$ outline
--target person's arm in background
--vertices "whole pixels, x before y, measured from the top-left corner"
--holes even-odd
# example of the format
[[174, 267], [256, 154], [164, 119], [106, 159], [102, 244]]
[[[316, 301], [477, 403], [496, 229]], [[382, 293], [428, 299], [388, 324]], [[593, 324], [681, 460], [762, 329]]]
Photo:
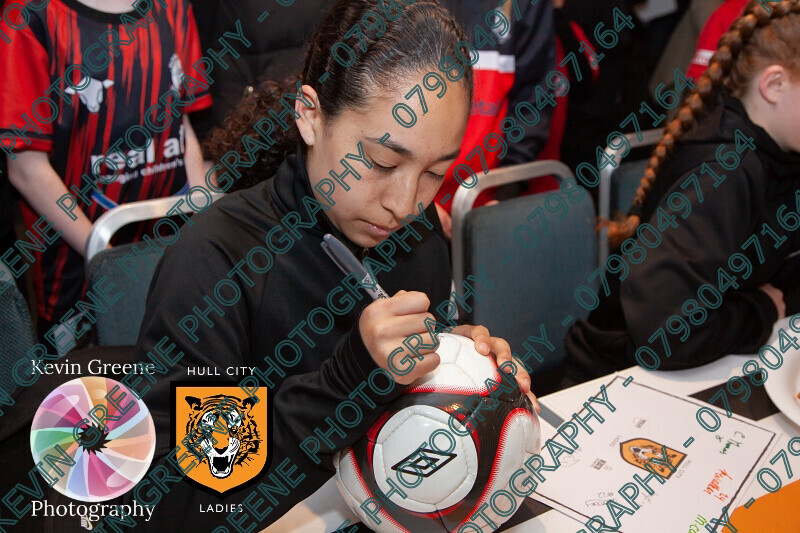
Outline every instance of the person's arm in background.
[[[516, 106], [522, 102], [536, 103], [535, 90], [538, 85], [547, 92], [552, 92], [545, 83], [547, 74], [555, 68], [556, 43], [553, 10], [550, 1], [542, 1], [536, 5], [529, 6], [523, 14], [522, 19], [513, 26], [513, 51], [515, 58], [515, 73], [514, 82], [509, 94], [507, 116], [514, 117]], [[548, 138], [554, 107], [545, 106], [539, 111], [540, 119], [536, 125], [530, 126], [518, 122], [524, 131], [524, 137], [515, 143], [508, 141], [508, 153], [500, 163], [500, 167], [531, 162], [537, 159]], [[527, 187], [527, 182], [517, 182], [498, 187], [494, 194], [494, 199], [488, 205], [517, 196]], [[508, 15], [510, 20], [514, 20], [513, 10]], [[504, 6], [508, 12], [510, 2]]]
[[[523, 14], [523, 19], [514, 25], [514, 35], [515, 79], [509, 95], [508, 115], [513, 117], [515, 107], [521, 102], [536, 102], [535, 91], [537, 86], [541, 86], [545, 91], [550, 92], [545, 82], [547, 74], [555, 68], [555, 56], [556, 52], [553, 10], [551, 3], [547, 1], [541, 1], [537, 5], [528, 7]], [[553, 108], [546, 105], [540, 112], [541, 120], [534, 126], [521, 125], [525, 131], [525, 137], [516, 143], [509, 142], [508, 153], [501, 163], [501, 166], [514, 165], [534, 161], [547, 141]], [[514, 16], [512, 11], [511, 20]]]
[[697, 79], [704, 73], [708, 66], [710, 58], [716, 50], [718, 41], [740, 14], [748, 0], [728, 0], [716, 9], [708, 18], [698, 36], [696, 48], [686, 73], [690, 78]]
[[62, 196], [69, 193], [63, 181], [50, 164], [48, 153], [34, 150], [15, 153], [16, 159], [7, 158], [9, 181], [29, 203], [37, 213], [44, 215], [51, 221], [56, 229], [62, 232], [62, 236], [71, 247], [83, 256], [85, 252], [85, 248], [92, 224], [80, 208], [72, 211], [75, 220], [55, 202]]
[[[53, 148], [53, 123], [30, 117], [32, 105], [37, 98], [50, 92], [50, 60], [47, 50], [37, 36], [47, 35], [39, 13], [31, 13], [29, 25], [19, 30], [11, 30], [5, 21], [0, 21], [0, 28], [10, 37], [10, 42], [3, 45], [3, 52], [0, 56], [0, 79], [6, 80], [0, 87], [0, 133], [4, 134], [2, 151], [6, 153], [9, 181], [31, 205], [36, 212], [47, 217], [69, 245], [81, 255], [85, 254], [85, 244], [91, 228], [90, 219], [78, 208], [74, 209], [72, 218], [55, 203], [63, 195], [69, 193], [65, 184], [51, 165], [48, 154]], [[60, 108], [59, 113], [70, 112], [69, 104], [53, 94], [53, 99]], [[14, 126], [21, 130], [29, 130], [25, 137], [14, 133]], [[25, 127], [23, 116], [27, 116], [36, 127]]]
[[[56, 203], [58, 199], [69, 192], [63, 181], [50, 164], [48, 153], [36, 150], [28, 150], [15, 153], [16, 159], [7, 158], [9, 182], [14, 186], [37, 213], [47, 216], [57, 230], [63, 232], [62, 236], [71, 247], [83, 256], [87, 240], [93, 224], [80, 208], [71, 211], [74, 219]], [[188, 182], [190, 186], [198, 185], [205, 186], [204, 178], [205, 174], [203, 161], [199, 143], [188, 118], [185, 114], [182, 120], [186, 129], [186, 148], [184, 156]]]
[[[205, 81], [206, 86], [194, 86], [192, 94], [188, 96], [185, 85], [181, 90], [181, 98], [191, 99], [192, 103], [184, 110], [183, 123], [186, 130], [186, 150], [184, 156], [187, 175], [187, 181], [190, 186], [205, 186], [205, 175], [212, 165], [211, 161], [205, 161], [201, 144], [207, 134], [212, 122], [211, 116], [212, 100], [210, 90], [211, 80], [206, 77], [205, 73], [197, 69], [195, 65], [202, 56], [203, 45], [214, 36], [210, 35], [215, 23], [219, 2], [214, 0], [201, 2], [191, 2], [182, 19], [176, 20], [175, 27], [176, 48], [185, 74], [196, 80]], [[194, 5], [201, 6], [196, 19]], [[212, 180], [216, 185], [216, 178]]]
[[[659, 84], [664, 83], [666, 89], [674, 89], [674, 72], [676, 68], [691, 76], [687, 69], [694, 53], [694, 46], [711, 13], [722, 4], [724, 0], [691, 0], [688, 7], [674, 28], [659, 58], [656, 58], [658, 62], [648, 82], [649, 93], [654, 97], [656, 88]], [[716, 40], [714, 40], [712, 48], [716, 49]]]
[[[7, 158], [9, 182], [14, 186], [37, 213], [47, 216], [57, 230], [63, 232], [62, 236], [71, 247], [83, 256], [87, 240], [93, 224], [80, 208], [72, 210], [73, 218], [56, 203], [58, 199], [69, 192], [61, 178], [52, 167], [47, 153], [35, 150], [29, 150], [16, 153], [16, 159]], [[205, 186], [203, 161], [199, 143], [187, 116], [184, 115], [183, 122], [186, 129], [186, 150], [184, 156], [188, 181], [190, 186], [198, 185]]]
[[205, 176], [206, 166], [204, 163], [202, 151], [196, 134], [192, 126], [188, 115], [183, 114], [183, 123], [186, 132], [185, 141], [186, 143], [184, 157], [187, 178], [187, 182], [190, 187], [195, 186], [205, 186]]

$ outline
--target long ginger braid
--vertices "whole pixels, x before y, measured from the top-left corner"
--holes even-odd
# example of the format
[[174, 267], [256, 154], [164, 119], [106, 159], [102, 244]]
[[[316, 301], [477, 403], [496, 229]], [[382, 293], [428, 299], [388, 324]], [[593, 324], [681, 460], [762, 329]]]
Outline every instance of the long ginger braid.
[[[676, 116], [665, 128], [663, 136], [653, 151], [633, 201], [634, 206], [641, 207], [653, 186], [659, 172], [672, 152], [677, 140], [690, 131], [697, 121], [715, 101], [719, 89], [724, 86], [733, 96], [740, 97], [760, 69], [775, 63], [781, 64], [792, 72], [800, 72], [800, 0], [785, 0], [779, 3], [769, 3], [772, 9], [769, 13], [757, 1], [751, 1], [745, 8], [743, 13], [732, 25], [729, 31], [719, 39], [717, 50], [710, 60], [708, 69], [695, 82], [695, 88], [690, 92]], [[616, 220], [601, 222], [600, 227], [608, 227], [609, 244], [616, 247], [633, 235], [640, 222], [639, 215], [620, 216]]]

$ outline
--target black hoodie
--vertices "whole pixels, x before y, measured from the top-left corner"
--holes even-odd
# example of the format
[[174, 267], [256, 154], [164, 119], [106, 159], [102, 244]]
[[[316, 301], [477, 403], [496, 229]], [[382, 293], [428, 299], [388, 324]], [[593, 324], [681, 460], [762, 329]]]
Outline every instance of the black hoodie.
[[[788, 232], [776, 221], [776, 211], [784, 203], [792, 213], [800, 208], [796, 195], [800, 182], [800, 153], [782, 151], [764, 129], [752, 123], [740, 100], [722, 94], [721, 103], [679, 142], [641, 208], [633, 211], [658, 228], [656, 211], [659, 206], [672, 213], [666, 202], [671, 192], [683, 192], [692, 203], [692, 213], [685, 219], [677, 218], [678, 227], [663, 230], [663, 243], [648, 251], [644, 261], [630, 267], [630, 274], [623, 282], [609, 273], [610, 297], [600, 291], [600, 306], [591, 313], [586, 321], [579, 321], [569, 331], [565, 342], [568, 355], [567, 374], [573, 380], [582, 381], [636, 364], [634, 348], [649, 346], [660, 355], [662, 369], [681, 369], [703, 365], [730, 353], [754, 353], [769, 338], [778, 311], [769, 296], [757, 287], [769, 282], [784, 291], [788, 314], [800, 311], [800, 257], [789, 255], [800, 249], [800, 231]], [[659, 335], [650, 339], [672, 314], [682, 315], [681, 306], [689, 298], [697, 299], [697, 290], [704, 282], [718, 287], [719, 268], [737, 277], [738, 289], [728, 288], [718, 309], [706, 309], [708, 315], [704, 323], [691, 327], [690, 336], [682, 343], [677, 335], [667, 334], [671, 356], [667, 357]], [[744, 150], [740, 164], [735, 170], [724, 170], [716, 160], [717, 146], [726, 142], [724, 151], [733, 150], [736, 129], [754, 139], [756, 150]], [[753, 273], [748, 277], [731, 272], [727, 259], [735, 252], [743, 252], [753, 264]], [[788, 238], [777, 250], [771, 237], [760, 234], [764, 223]], [[680, 186], [691, 173], [696, 173], [704, 199], [701, 204], [693, 185]], [[753, 244], [741, 247], [752, 233], [758, 237], [765, 260], [760, 264]], [[727, 176], [716, 188], [712, 176], [701, 172], [702, 163], [706, 163], [718, 174]]]

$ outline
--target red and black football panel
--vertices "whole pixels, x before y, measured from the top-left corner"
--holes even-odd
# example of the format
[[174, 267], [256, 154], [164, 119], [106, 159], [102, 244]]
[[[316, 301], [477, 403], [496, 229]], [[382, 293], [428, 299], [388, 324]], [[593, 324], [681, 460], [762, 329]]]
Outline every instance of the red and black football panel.
[[[482, 513], [499, 526], [509, 519], [521, 506], [525, 497], [517, 494], [509, 488], [511, 476], [536, 452], [539, 443], [535, 441], [536, 428], [538, 424], [534, 414], [529, 409], [520, 407], [513, 410], [504, 420], [499, 435], [499, 441], [494, 459], [491, 466], [489, 481], [473, 505], [459, 522], [453, 522], [450, 515], [442, 514], [442, 520], [449, 531], [457, 531], [460, 526], [470, 521], [470, 517], [492, 498], [501, 489], [513, 500], [512, 504], [507, 497], [497, 499], [496, 505], [489, 505]], [[525, 448], [518, 448], [510, 445], [510, 440], [521, 431], [524, 435]], [[486, 531], [486, 525], [481, 517], [472, 522]]]
[[[502, 455], [501, 440], [505, 434], [503, 430], [504, 423], [511, 413], [519, 409], [518, 405], [525, 405], [526, 397], [520, 394], [516, 406], [505, 402], [494, 402], [497, 407], [492, 411], [484, 407], [482, 420], [475, 419], [471, 436], [476, 445], [478, 456], [478, 468], [472, 488], [464, 499], [456, 505], [430, 513], [418, 513], [402, 508], [402, 502], [393, 509], [385, 502], [385, 498], [378, 498], [382, 503], [381, 516], [387, 515], [396, 523], [411, 531], [433, 531], [431, 520], [438, 521], [441, 525], [441, 531], [454, 531], [458, 529], [458, 525], [469, 520], [469, 516], [480, 506], [481, 499], [486, 497], [486, 488], [493, 485], [493, 469]], [[370, 439], [361, 439], [352, 447], [357, 468], [360, 473], [360, 484], [373, 496], [380, 492], [374, 477], [373, 461], [374, 447], [370, 445]], [[409, 406], [423, 403], [449, 412], [456, 407], [468, 408], [463, 405], [463, 396], [450, 394], [430, 393], [423, 396], [402, 397], [393, 405], [396, 409], [393, 414]], [[435, 475], [447, 475], [446, 464], [437, 472], [432, 473], [425, 481], [435, 481]], [[420, 444], [430, 436], [420, 435]], [[374, 433], [375, 437], [381, 431], [379, 426]], [[484, 398], [483, 402], [492, 402], [492, 398]], [[400, 487], [404, 488], [397, 479], [393, 479]], [[521, 462], [514, 469], [520, 468]], [[374, 524], [367, 523], [371, 528]]]

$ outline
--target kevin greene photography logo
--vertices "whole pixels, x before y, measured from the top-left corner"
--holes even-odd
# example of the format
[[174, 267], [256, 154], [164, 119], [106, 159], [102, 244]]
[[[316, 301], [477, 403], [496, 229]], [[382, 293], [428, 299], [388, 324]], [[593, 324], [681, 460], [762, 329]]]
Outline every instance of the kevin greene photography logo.
[[[90, 376], [71, 380], [54, 389], [42, 402], [35, 415], [31, 426], [30, 443], [34, 464], [41, 465], [38, 470], [52, 488], [69, 498], [83, 502], [100, 502], [121, 496], [130, 491], [144, 477], [153, 459], [156, 438], [153, 420], [145, 404], [134, 396], [124, 385], [110, 378]], [[33, 507], [34, 516], [40, 511], [46, 516], [80, 516], [87, 522], [84, 527], [91, 528], [92, 518], [106, 514], [106, 506], [112, 509], [107, 513], [112, 515], [116, 508], [112, 506], [60, 505], [54, 506], [45, 501], [35, 501]], [[131, 516], [144, 516], [146, 511], [153, 512], [139, 504], [127, 510]]]

